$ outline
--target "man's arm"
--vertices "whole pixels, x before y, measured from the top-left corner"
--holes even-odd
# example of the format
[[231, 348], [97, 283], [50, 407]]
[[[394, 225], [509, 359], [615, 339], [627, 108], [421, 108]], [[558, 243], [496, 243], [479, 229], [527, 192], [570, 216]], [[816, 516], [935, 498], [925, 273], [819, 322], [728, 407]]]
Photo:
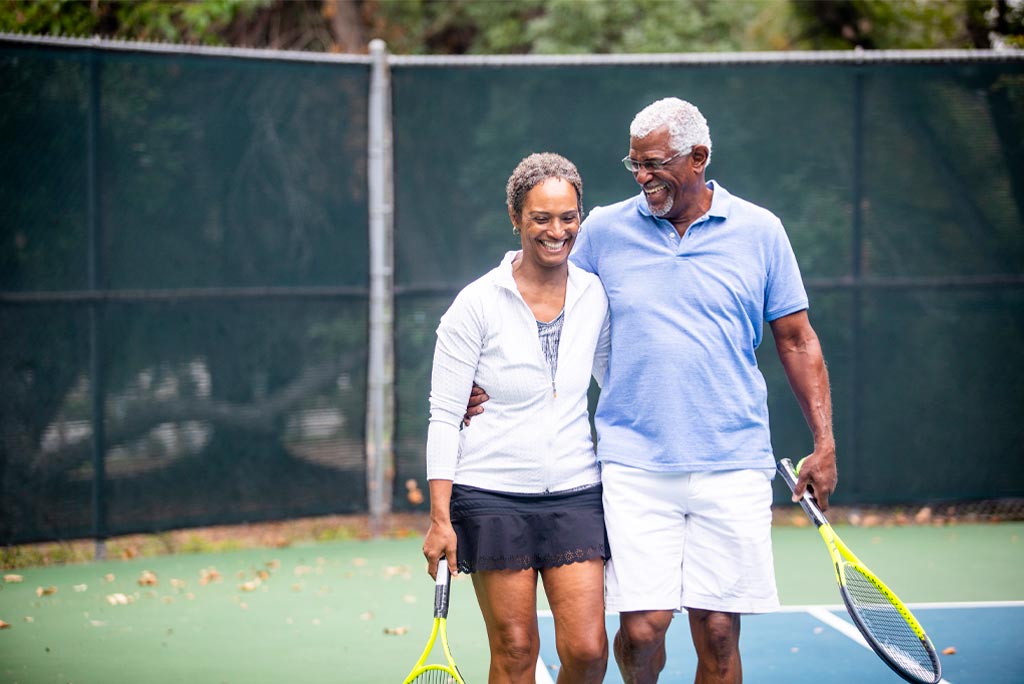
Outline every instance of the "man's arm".
[[829, 497], [837, 485], [836, 457], [832, 421], [832, 409], [828, 374], [819, 340], [809, 321], [805, 310], [776, 319], [770, 323], [779, 357], [789, 382], [812, 434], [814, 449], [801, 467], [792, 500], [799, 501], [809, 484], [821, 509], [827, 510]]

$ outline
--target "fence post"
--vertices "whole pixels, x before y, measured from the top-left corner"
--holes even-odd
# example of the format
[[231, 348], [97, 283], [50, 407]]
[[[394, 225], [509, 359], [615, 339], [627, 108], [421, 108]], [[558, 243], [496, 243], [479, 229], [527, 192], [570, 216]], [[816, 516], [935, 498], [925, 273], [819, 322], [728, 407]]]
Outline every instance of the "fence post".
[[[88, 304], [90, 376], [90, 391], [92, 434], [91, 444], [93, 461], [92, 504], [92, 525], [96, 560], [103, 560], [106, 556], [107, 521], [105, 459], [106, 444], [105, 427], [105, 388], [103, 362], [103, 303], [93, 300]], [[94, 293], [104, 286], [102, 251], [102, 232], [100, 178], [100, 106], [101, 92], [98, 55], [96, 49], [89, 49], [89, 91], [87, 129], [87, 214], [89, 243], [87, 256], [88, 264], [88, 288]]]
[[367, 392], [367, 487], [371, 534], [377, 536], [383, 531], [386, 517], [391, 511], [394, 464], [392, 441], [394, 430], [394, 362], [393, 201], [391, 96], [387, 46], [383, 40], [372, 40], [369, 45], [372, 62], [368, 108], [368, 170], [370, 287]]

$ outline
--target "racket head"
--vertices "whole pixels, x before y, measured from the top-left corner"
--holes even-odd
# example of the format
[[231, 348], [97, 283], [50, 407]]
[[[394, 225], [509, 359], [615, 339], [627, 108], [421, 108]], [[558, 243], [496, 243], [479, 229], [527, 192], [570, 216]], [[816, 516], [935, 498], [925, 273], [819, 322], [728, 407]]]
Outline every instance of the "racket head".
[[856, 626], [872, 648], [891, 669], [907, 681], [917, 684], [937, 684], [941, 679], [941, 664], [933, 645], [922, 627], [910, 611], [894, 593], [862, 563], [856, 560], [844, 559], [839, 564], [840, 592], [847, 609]]

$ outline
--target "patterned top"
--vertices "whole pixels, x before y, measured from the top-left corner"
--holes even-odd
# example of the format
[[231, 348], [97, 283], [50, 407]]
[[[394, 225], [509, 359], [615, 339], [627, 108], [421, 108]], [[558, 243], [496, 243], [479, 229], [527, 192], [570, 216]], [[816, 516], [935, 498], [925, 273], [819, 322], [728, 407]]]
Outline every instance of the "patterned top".
[[538, 320], [537, 322], [540, 344], [551, 373], [552, 380], [554, 380], [557, 368], [558, 352], [559, 343], [563, 325], [564, 317], [564, 308], [556, 318], [550, 322], [545, 323]]

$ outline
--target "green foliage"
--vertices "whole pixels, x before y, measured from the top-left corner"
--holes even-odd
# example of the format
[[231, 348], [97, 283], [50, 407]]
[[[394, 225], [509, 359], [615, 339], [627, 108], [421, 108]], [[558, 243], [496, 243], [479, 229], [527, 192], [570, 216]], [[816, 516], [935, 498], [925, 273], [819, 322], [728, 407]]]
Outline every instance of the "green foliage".
[[381, 36], [396, 53], [550, 54], [645, 53], [772, 49], [787, 46], [779, 31], [785, 27], [790, 8], [785, 0], [738, 0], [731, 2], [665, 2], [661, 0], [588, 0], [524, 0], [517, 2], [482, 2], [478, 0], [404, 0], [380, 3], [377, 8]]
[[214, 44], [224, 44], [223, 33], [234, 20], [251, 16], [256, 9], [268, 6], [271, 0], [205, 0], [198, 2], [151, 0], [122, 1], [118, 0], [101, 0], [97, 2], [78, 0], [3, 0], [0, 4], [0, 30], [7, 32], [50, 35], [86, 36], [95, 34], [124, 39]]

